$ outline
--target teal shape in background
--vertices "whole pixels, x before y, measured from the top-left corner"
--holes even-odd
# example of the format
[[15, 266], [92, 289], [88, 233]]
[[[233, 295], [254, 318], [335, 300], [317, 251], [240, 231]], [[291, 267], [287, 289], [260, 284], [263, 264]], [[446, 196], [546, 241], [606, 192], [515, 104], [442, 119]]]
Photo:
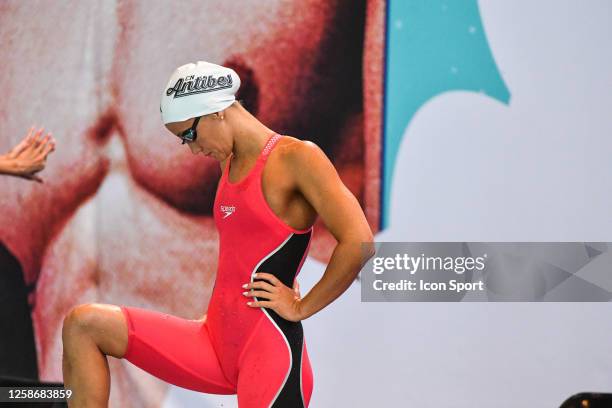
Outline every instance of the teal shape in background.
[[445, 92], [458, 90], [479, 92], [506, 104], [510, 101], [510, 93], [501, 76], [494, 60], [484, 32], [476, 0], [388, 0], [385, 84], [381, 203], [381, 229], [388, 227], [390, 196], [397, 153], [404, 133], [419, 108], [432, 98]]

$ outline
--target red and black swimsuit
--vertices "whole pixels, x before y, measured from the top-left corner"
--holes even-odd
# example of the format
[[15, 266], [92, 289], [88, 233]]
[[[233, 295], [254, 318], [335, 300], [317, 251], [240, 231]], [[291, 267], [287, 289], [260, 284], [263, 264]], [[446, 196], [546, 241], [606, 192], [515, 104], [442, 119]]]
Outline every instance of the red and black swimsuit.
[[219, 234], [219, 258], [217, 275], [205, 322], [200, 323], [137, 308], [121, 307], [130, 323], [128, 351], [125, 358], [154, 375], [179, 386], [208, 393], [237, 394], [240, 407], [307, 407], [312, 393], [313, 378], [301, 323], [287, 321], [268, 308], [251, 308], [245, 303], [253, 298], [242, 296], [242, 285], [253, 280], [253, 273], [266, 272], [274, 275], [287, 286], [291, 287], [306, 257], [313, 229], [297, 230], [287, 225], [275, 215], [265, 200], [261, 186], [262, 174], [267, 158], [281, 136], [274, 134], [270, 138], [251, 170], [242, 180], [233, 183], [228, 180], [230, 159], [220, 179], [214, 205], [214, 218]]

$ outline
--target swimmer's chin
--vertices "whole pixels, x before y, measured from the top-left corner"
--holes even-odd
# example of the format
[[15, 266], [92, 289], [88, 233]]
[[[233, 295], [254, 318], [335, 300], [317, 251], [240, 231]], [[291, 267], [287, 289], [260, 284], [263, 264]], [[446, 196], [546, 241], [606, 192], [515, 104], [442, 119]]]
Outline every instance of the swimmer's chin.
[[211, 152], [204, 152], [203, 150], [195, 151], [192, 150], [192, 154], [195, 155], [202, 155], [206, 157], [208, 157], [215, 158], [214, 154], [211, 150]]
[[222, 152], [217, 152], [213, 151], [208, 153], [202, 153], [206, 156], [205, 157], [213, 159], [219, 162], [222, 162], [229, 158], [231, 154], [229, 154]]

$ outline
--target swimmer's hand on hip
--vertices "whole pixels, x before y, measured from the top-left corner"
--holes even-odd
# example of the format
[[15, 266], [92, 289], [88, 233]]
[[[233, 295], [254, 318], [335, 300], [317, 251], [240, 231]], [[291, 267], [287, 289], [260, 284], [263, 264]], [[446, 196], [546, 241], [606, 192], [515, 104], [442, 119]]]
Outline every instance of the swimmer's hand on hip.
[[242, 294], [247, 297], [256, 297], [261, 300], [249, 300], [246, 306], [253, 307], [265, 307], [274, 310], [278, 315], [287, 320], [295, 322], [302, 320], [301, 305], [301, 298], [299, 292], [299, 287], [296, 279], [295, 288], [290, 288], [285, 285], [277, 278], [271, 274], [263, 272], [259, 272], [254, 275], [255, 278], [263, 279], [263, 281], [250, 282], [243, 285], [242, 289], [251, 289]]

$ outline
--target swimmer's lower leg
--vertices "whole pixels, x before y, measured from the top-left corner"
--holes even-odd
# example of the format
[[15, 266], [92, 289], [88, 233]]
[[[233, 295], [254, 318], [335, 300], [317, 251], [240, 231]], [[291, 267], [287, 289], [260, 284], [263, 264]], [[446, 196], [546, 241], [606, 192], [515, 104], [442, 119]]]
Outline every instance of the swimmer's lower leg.
[[68, 407], [107, 407], [110, 393], [110, 373], [107, 358], [100, 350], [92, 338], [88, 335], [86, 326], [77, 313], [72, 312], [65, 318], [62, 332], [63, 346], [63, 355], [62, 366], [65, 389], [73, 391], [68, 401]]

